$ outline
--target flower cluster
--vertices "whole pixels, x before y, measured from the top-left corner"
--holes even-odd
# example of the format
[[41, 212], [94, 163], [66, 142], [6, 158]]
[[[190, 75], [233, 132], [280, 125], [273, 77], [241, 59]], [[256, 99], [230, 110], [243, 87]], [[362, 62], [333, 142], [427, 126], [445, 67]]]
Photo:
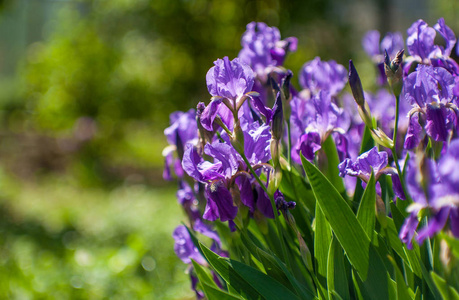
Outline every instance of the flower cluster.
[[[277, 245], [285, 263], [289, 266], [288, 253], [299, 256], [310, 274], [314, 271], [309, 248], [316, 249], [316, 234], [324, 234], [332, 228], [344, 250], [348, 251], [323, 202], [311, 172], [310, 164], [315, 165], [330, 193], [343, 200], [346, 209], [352, 212], [356, 205], [364, 206], [362, 192], [368, 197], [374, 196], [380, 228], [387, 229], [389, 219], [399, 232], [400, 240], [411, 250], [414, 239], [419, 245], [439, 232], [459, 239], [459, 175], [456, 170], [459, 165], [459, 112], [457, 105], [459, 94], [459, 67], [450, 55], [457, 40], [453, 32], [441, 18], [433, 28], [420, 19], [407, 30], [407, 56], [404, 58], [404, 43], [402, 33], [389, 33], [380, 41], [381, 34], [375, 30], [366, 34], [361, 43], [381, 75], [373, 93], [364, 90], [355, 66], [351, 59], [348, 72], [344, 66], [332, 60], [323, 62], [319, 56], [305, 63], [299, 71], [298, 90], [293, 85], [294, 73], [283, 66], [287, 54], [297, 49], [297, 38], [291, 37], [282, 40], [278, 29], [262, 23], [250, 23], [242, 37], [242, 48], [237, 58], [217, 59], [205, 76], [211, 101], [198, 103], [196, 110], [171, 114], [171, 126], [164, 131], [170, 145], [163, 151], [165, 159], [164, 179], [171, 180], [175, 177], [179, 186], [177, 197], [188, 217], [188, 228], [181, 224], [174, 232], [175, 250], [183, 262], [191, 265], [192, 261], [208, 267], [210, 258], [204, 256], [190, 234], [199, 234], [211, 239], [211, 250], [221, 256], [228, 257], [221, 245], [226, 245], [230, 255], [249, 260], [244, 251], [251, 251], [265, 242], [270, 247]], [[241, 237], [248, 238], [259, 237], [248, 249], [236, 240]], [[190, 265], [193, 286], [199, 298], [205, 296], [196, 286], [196, 276]], [[373, 220], [364, 224], [370, 239], [375, 229]], [[236, 238], [223, 244], [220, 237], [222, 232]], [[255, 251], [252, 255], [262, 264], [268, 258]], [[445, 45], [436, 45], [434, 39], [437, 32], [445, 41]], [[222, 288], [222, 279], [214, 274], [215, 284]], [[407, 213], [407, 219], [395, 222], [395, 217]], [[316, 225], [327, 220], [331, 227]], [[344, 90], [349, 82], [351, 94]], [[374, 216], [374, 208], [370, 208], [367, 213]], [[309, 229], [297, 227], [300, 222]], [[328, 219], [320, 219], [323, 212]], [[349, 260], [355, 266], [350, 253]]]

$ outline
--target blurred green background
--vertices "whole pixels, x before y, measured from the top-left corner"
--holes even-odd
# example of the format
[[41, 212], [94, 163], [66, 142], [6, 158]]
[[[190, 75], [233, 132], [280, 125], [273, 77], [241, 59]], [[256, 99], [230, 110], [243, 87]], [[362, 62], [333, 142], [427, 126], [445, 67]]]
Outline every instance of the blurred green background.
[[168, 115], [175, 110], [185, 110], [209, 99], [204, 76], [215, 60], [224, 56], [236, 57], [240, 49], [240, 38], [250, 20], [262, 21], [279, 28], [283, 37], [296, 36], [299, 40], [299, 50], [288, 57], [286, 64], [296, 75], [303, 63], [319, 55], [326, 60], [333, 59], [346, 66], [350, 57], [358, 63], [368, 87], [374, 78], [375, 70], [361, 48], [360, 40], [367, 29], [378, 29], [383, 32], [398, 30], [404, 32], [413, 21], [422, 18], [432, 26], [441, 15], [455, 32], [459, 34], [458, 1], [410, 1], [356, 0], [345, 3], [337, 0], [284, 1], [276, 0], [109, 0], [76, 1], [60, 0], [2, 0], [0, 4], [0, 299], [194, 299], [184, 265], [173, 253], [172, 230], [184, 219], [175, 197], [175, 184], [162, 181], [162, 148], [167, 145], [161, 131], [168, 126]]

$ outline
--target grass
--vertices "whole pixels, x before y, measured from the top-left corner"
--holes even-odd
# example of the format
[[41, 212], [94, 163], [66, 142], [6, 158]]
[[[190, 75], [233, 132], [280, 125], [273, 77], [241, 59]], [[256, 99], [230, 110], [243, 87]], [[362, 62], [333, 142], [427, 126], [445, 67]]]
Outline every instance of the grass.
[[99, 188], [82, 189], [67, 178], [48, 177], [36, 182], [23, 182], [1, 173], [0, 184], [0, 298], [5, 299], [187, 299], [194, 299], [185, 270], [187, 266], [176, 257], [173, 248], [172, 231], [184, 218], [174, 195], [175, 191], [169, 187], [156, 189], [140, 184], [126, 184], [111, 190]]

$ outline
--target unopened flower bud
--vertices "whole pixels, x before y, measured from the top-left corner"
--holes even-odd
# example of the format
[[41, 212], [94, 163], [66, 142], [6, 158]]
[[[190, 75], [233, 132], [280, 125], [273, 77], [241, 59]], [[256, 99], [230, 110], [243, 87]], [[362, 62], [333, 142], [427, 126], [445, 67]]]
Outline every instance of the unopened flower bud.
[[286, 100], [289, 100], [291, 95], [290, 94], [290, 83], [291, 79], [293, 76], [293, 74], [291, 70], [289, 70], [288, 69], [287, 74], [282, 80], [282, 89], [285, 96]]
[[280, 140], [272, 139], [271, 138], [270, 147], [271, 152], [271, 156], [273, 163], [273, 167], [277, 167], [280, 163]]
[[381, 145], [390, 149], [392, 148], [394, 144], [392, 139], [389, 138], [383, 131], [378, 128], [373, 128], [375, 129], [370, 129], [370, 132], [372, 136], [374, 141], [380, 145]]
[[349, 62], [349, 84], [351, 88], [353, 96], [356, 102], [359, 106], [364, 106], [365, 102], [364, 94], [360, 78], [356, 70], [352, 61], [351, 59]]
[[283, 110], [283, 106], [280, 92], [277, 93], [277, 98], [273, 108], [274, 114], [273, 112], [272, 125], [272, 135], [273, 139], [277, 140], [281, 140], [283, 132], [283, 125], [284, 121]]
[[268, 190], [269, 194], [273, 194], [279, 189], [282, 179], [282, 170], [280, 166], [280, 164], [273, 169], [271, 173], [270, 178], [268, 185]]
[[389, 84], [392, 88], [396, 96], [400, 95], [402, 87], [403, 81], [403, 74], [401, 65], [403, 60], [404, 48], [403, 50], [398, 51], [394, 59], [391, 62], [387, 51], [385, 51], [384, 67], [386, 76]]
[[285, 120], [289, 120], [291, 115], [291, 110], [290, 101], [292, 97], [292, 96], [290, 92], [290, 81], [293, 76], [292, 70], [288, 70], [287, 73], [286, 77], [283, 78], [282, 83], [282, 88], [284, 96], [283, 111], [284, 118]]

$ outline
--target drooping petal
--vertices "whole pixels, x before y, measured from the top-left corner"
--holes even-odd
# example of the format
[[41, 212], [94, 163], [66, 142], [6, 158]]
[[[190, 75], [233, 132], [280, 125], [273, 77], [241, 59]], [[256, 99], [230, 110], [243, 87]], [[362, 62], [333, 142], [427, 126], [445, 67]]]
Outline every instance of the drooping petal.
[[194, 245], [188, 232], [188, 231], [184, 225], [179, 225], [174, 231], [172, 237], [174, 238], [175, 242], [174, 246], [174, 250], [176, 254], [183, 262], [187, 264], [191, 263], [191, 258], [200, 264], [205, 264], [206, 260], [202, 256]]
[[274, 214], [272, 208], [272, 206], [270, 200], [268, 196], [262, 188], [258, 185], [256, 185], [255, 188], [257, 192], [257, 201], [256, 199], [257, 208], [262, 214], [268, 218], [274, 218]]
[[445, 23], [445, 22], [444, 18], [440, 18], [437, 23], [437, 24], [434, 25], [434, 29], [438, 31], [446, 41], [446, 46], [443, 50], [443, 55], [448, 56], [450, 56], [451, 52], [454, 47], [456, 43], [456, 37], [454, 33]]
[[270, 127], [267, 125], [260, 125], [257, 123], [244, 123], [242, 127], [244, 134], [244, 152], [248, 159], [251, 164], [266, 163], [271, 159], [270, 144], [271, 136]]
[[222, 245], [220, 238], [217, 232], [211, 229], [209, 225], [205, 224], [201, 219], [197, 219], [195, 222], [193, 227], [195, 231], [200, 233], [210, 238], [219, 245], [220, 248]]
[[407, 244], [408, 249], [412, 249], [413, 245], [412, 244], [412, 240], [415, 234], [415, 232], [419, 223], [417, 215], [417, 211], [416, 213], [411, 213], [409, 217], [405, 220], [401, 228], [399, 235], [400, 240], [404, 243]]
[[216, 99], [212, 100], [205, 108], [201, 115], [201, 124], [205, 129], [209, 131], [213, 131], [213, 124], [214, 120], [217, 116], [218, 109], [220, 106], [222, 101], [221, 97]]
[[429, 219], [428, 224], [421, 229], [418, 233], [418, 237], [417, 235], [416, 240], [419, 244], [422, 244], [425, 239], [434, 236], [438, 231], [442, 230], [445, 225], [449, 215], [450, 207], [444, 207], [439, 211], [432, 217]]
[[255, 209], [255, 204], [253, 192], [252, 185], [249, 179], [245, 176], [238, 176], [235, 180], [235, 182], [239, 189], [240, 193], [241, 202], [250, 209], [250, 212], [253, 212]]
[[242, 162], [242, 158], [240, 156], [233, 147], [225, 143], [215, 142], [212, 144], [206, 144], [204, 149], [204, 153], [214, 158], [215, 159], [214, 163], [220, 163], [218, 171], [224, 178], [229, 178], [235, 174], [239, 167]]
[[273, 114], [272, 110], [264, 105], [264, 104], [259, 97], [250, 97], [251, 101], [251, 103], [256, 110], [262, 115], [265, 116], [266, 120], [266, 123], [269, 124], [271, 120]]
[[195, 199], [193, 192], [193, 191], [189, 185], [184, 180], [180, 180], [179, 183], [179, 188], [176, 193], [176, 198], [177, 196], [178, 201], [181, 205], [185, 205], [185, 203], [189, 203]]
[[402, 185], [399, 177], [398, 174], [393, 174], [391, 175], [393, 186], [393, 188], [395, 196], [396, 196], [402, 200], [406, 200], [406, 197], [402, 187]]
[[420, 114], [416, 113], [410, 116], [408, 128], [404, 144], [404, 148], [407, 149], [412, 149], [418, 146], [422, 138], [422, 128], [420, 124], [419, 123], [419, 115]]
[[173, 179], [171, 171], [171, 167], [173, 164], [173, 160], [174, 162], [173, 156], [171, 152], [167, 152], [165, 156], [165, 160], [163, 172], [163, 179], [169, 181], [173, 180]]
[[186, 112], [176, 111], [170, 115], [170, 124], [172, 124], [163, 131], [170, 145], [177, 145], [178, 143], [177, 138], [179, 138], [181, 143], [183, 146], [188, 142], [193, 140], [197, 138], [197, 126], [195, 116], [196, 118], [196, 113], [194, 109], [190, 109], [190, 110]]
[[198, 152], [196, 147], [192, 145], [188, 145], [185, 150], [184, 156], [182, 162], [182, 167], [185, 172], [191, 177], [196, 180], [200, 182], [206, 182], [210, 180], [216, 180], [214, 179], [224, 178], [224, 175], [219, 172], [219, 169], [221, 169], [221, 161], [214, 164], [207, 161], [204, 161]]
[[426, 114], [426, 124], [425, 128], [428, 135], [434, 139], [432, 140], [439, 141], [446, 141], [448, 136], [448, 129], [446, 126], [447, 108], [442, 104], [434, 103], [430, 104], [427, 104], [426, 109], [427, 109]]
[[219, 219], [223, 222], [225, 221], [232, 220], [237, 216], [238, 208], [234, 204], [231, 194], [222, 181], [215, 181], [205, 186], [205, 194], [207, 201], [206, 207], [203, 216], [203, 218], [210, 221], [214, 221]]
[[349, 156], [348, 149], [348, 147], [349, 143], [347, 138], [346, 135], [339, 132], [334, 132], [333, 134], [333, 138], [337, 149], [340, 161], [343, 161], [345, 158]]
[[402, 186], [399, 176], [396, 169], [392, 167], [387, 167], [382, 170], [382, 173], [391, 176], [392, 182], [392, 186], [395, 196], [401, 199], [402, 200], [406, 200], [406, 197], [404, 192]]

